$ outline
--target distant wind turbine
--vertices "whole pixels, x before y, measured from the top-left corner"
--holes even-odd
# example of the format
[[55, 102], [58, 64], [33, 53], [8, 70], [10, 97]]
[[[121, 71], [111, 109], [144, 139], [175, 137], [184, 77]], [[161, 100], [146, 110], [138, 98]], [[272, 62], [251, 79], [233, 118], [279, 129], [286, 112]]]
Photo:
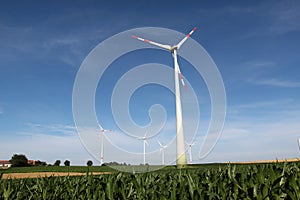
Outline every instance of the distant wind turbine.
[[185, 143], [188, 145], [189, 159], [189, 164], [192, 164], [192, 146], [195, 145], [195, 142], [191, 143]]
[[173, 46], [162, 44], [152, 41], [136, 36], [131, 36], [134, 38], [139, 40], [161, 48], [167, 50], [171, 52], [174, 60], [174, 67], [175, 85], [176, 107], [176, 137], [177, 141], [176, 146], [177, 146], [176, 153], [177, 154], [176, 158], [177, 166], [181, 167], [187, 164], [185, 149], [184, 142], [184, 136], [182, 120], [182, 111], [180, 94], [179, 79], [180, 78], [182, 84], [185, 90], [186, 90], [186, 86], [184, 82], [183, 77], [181, 73], [177, 58], [177, 52], [187, 39], [193, 34], [196, 29], [196, 26], [192, 31], [183, 38], [178, 44]]
[[100, 155], [101, 153], [100, 158], [100, 167], [104, 162], [104, 136], [105, 132], [111, 132], [111, 130], [107, 130], [103, 129], [101, 125], [99, 124], [101, 131], [101, 150]]
[[149, 145], [147, 141], [147, 136], [146, 138], [147, 134], [147, 131], [144, 136], [137, 139], [142, 140], [143, 140], [143, 160], [144, 166], [146, 163], [146, 144]]
[[166, 147], [167, 147], [167, 145], [163, 146], [165, 145], [162, 145], [162, 143], [158, 141], [158, 142], [160, 146], [160, 151], [162, 155], [162, 165], [165, 165], [164, 153], [166, 152], [164, 152]]

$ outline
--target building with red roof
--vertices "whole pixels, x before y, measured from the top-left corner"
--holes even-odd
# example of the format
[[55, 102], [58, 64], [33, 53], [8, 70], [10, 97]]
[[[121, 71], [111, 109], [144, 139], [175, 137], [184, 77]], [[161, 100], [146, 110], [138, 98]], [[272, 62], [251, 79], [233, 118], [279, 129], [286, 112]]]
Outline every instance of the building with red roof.
[[11, 167], [11, 162], [10, 164], [9, 160], [0, 160], [0, 168], [7, 168]]

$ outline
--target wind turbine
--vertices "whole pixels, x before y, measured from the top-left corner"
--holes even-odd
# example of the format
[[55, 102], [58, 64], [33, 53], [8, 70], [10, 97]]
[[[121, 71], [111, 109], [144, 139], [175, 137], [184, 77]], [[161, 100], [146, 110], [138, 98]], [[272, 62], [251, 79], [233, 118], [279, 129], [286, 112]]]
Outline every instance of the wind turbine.
[[165, 149], [167, 146], [168, 145], [163, 146], [165, 145], [162, 145], [162, 143], [158, 141], [158, 142], [160, 146], [160, 151], [162, 155], [162, 165], [165, 165], [164, 157], [164, 153]]
[[177, 145], [176, 154], [177, 154], [176, 158], [177, 166], [181, 167], [187, 164], [187, 163], [184, 144], [184, 137], [182, 119], [182, 115], [181, 100], [180, 96], [179, 77], [180, 79], [182, 84], [185, 90], [186, 90], [186, 86], [184, 82], [183, 77], [180, 70], [177, 58], [177, 52], [187, 39], [193, 34], [196, 29], [196, 27], [191, 31], [176, 45], [172, 46], [164, 44], [162, 44], [152, 41], [136, 36], [131, 36], [134, 38], [147, 43], [154, 45], [171, 52], [174, 60], [174, 67], [175, 85], [176, 107], [176, 133]]
[[145, 166], [146, 163], [146, 144], [149, 145], [146, 139], [147, 139], [146, 134], [147, 136], [147, 131], [144, 136], [137, 139], [142, 140], [143, 140], [143, 155], [144, 153], [143, 162]]
[[107, 130], [103, 129], [101, 125], [99, 124], [101, 131], [100, 130], [101, 134], [101, 150], [100, 155], [101, 153], [100, 158], [100, 167], [104, 162], [104, 136], [105, 132], [111, 132], [111, 130]]
[[188, 145], [189, 159], [189, 164], [192, 164], [192, 146], [195, 145], [195, 142], [191, 143], [185, 143]]
[[300, 137], [298, 140], [298, 145], [300, 151]]

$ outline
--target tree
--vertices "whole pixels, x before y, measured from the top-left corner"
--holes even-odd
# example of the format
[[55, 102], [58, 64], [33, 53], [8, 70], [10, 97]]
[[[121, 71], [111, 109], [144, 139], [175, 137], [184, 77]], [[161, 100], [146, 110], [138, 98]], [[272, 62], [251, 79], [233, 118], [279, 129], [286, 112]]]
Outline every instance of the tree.
[[89, 166], [89, 167], [93, 165], [93, 162], [90, 160], [87, 161], [87, 166]]
[[56, 166], [60, 166], [61, 161], [60, 160], [56, 160], [54, 164], [52, 165]]
[[65, 160], [64, 165], [66, 166], [70, 166], [70, 161], [69, 160]]
[[47, 164], [47, 163], [43, 161], [38, 160], [36, 161], [35, 162], [35, 166], [46, 166]]
[[25, 155], [21, 154], [14, 154], [9, 162], [12, 164], [12, 167], [20, 167], [29, 166], [27, 157]]

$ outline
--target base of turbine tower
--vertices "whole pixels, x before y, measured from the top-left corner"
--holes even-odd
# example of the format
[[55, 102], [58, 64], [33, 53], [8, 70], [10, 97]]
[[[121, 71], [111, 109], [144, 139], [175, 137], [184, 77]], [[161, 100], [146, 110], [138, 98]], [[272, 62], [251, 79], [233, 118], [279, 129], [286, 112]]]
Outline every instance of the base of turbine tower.
[[188, 165], [187, 164], [186, 154], [184, 154], [186, 153], [182, 154], [179, 158], [178, 157], [176, 162], [177, 168], [183, 168]]

